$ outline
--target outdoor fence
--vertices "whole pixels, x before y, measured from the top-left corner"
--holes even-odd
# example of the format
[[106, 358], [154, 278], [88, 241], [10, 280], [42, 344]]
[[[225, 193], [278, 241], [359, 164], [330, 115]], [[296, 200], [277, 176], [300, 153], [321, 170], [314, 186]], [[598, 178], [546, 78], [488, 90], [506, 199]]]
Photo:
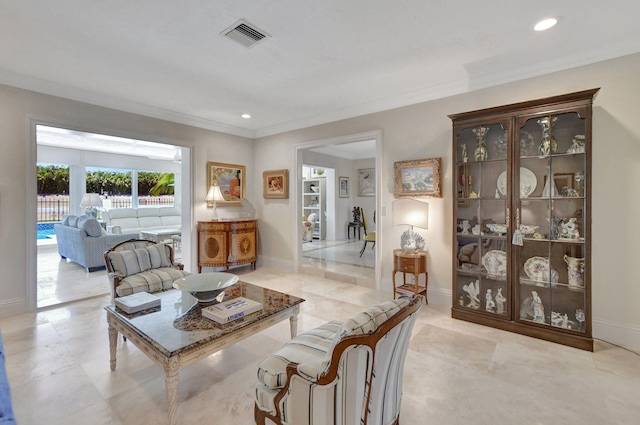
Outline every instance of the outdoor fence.
[[[53, 222], [60, 221], [63, 215], [70, 213], [69, 195], [38, 195], [37, 200], [37, 222]], [[138, 196], [138, 205], [142, 207], [147, 206], [174, 206], [174, 196], [167, 195], [161, 196]], [[107, 204], [111, 202], [108, 209], [127, 208], [132, 208], [132, 196], [109, 196], [103, 198], [103, 203]]]

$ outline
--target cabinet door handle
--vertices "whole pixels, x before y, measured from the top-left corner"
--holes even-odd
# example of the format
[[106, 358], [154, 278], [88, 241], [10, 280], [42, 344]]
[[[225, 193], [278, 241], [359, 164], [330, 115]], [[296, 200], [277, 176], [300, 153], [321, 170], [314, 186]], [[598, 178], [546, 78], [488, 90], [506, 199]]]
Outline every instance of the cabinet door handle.
[[517, 207], [516, 214], [516, 229], [518, 230], [520, 227], [520, 209], [521, 208]]
[[506, 224], [507, 230], [510, 226], [510, 211], [509, 207], [507, 207], [506, 212]]

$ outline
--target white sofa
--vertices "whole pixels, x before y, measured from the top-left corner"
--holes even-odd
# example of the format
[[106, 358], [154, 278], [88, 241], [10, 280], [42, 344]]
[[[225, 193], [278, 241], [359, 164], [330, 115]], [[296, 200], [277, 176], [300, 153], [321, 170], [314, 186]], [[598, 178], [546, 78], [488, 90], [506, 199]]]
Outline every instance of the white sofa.
[[145, 230], [181, 229], [181, 218], [180, 209], [175, 207], [145, 207], [141, 208], [128, 208], [112, 209], [103, 213], [103, 218], [106, 223], [108, 233], [139, 233]]

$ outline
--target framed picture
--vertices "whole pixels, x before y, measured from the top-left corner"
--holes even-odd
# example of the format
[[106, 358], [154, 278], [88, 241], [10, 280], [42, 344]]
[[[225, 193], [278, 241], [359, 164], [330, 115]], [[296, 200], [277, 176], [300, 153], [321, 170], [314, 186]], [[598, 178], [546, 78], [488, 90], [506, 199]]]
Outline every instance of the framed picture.
[[349, 178], [347, 177], [340, 176], [339, 179], [339, 197], [342, 198], [348, 198], [349, 196]]
[[289, 195], [288, 185], [289, 187], [288, 176], [288, 169], [283, 169], [281, 170], [271, 170], [263, 172], [263, 197], [266, 199], [288, 199]]
[[[557, 191], [561, 192], [563, 187], [566, 187], [570, 189], [574, 189], [574, 173], [554, 173], [553, 176]], [[546, 174], [544, 177], [544, 187], [546, 187], [548, 177]]]
[[358, 169], [358, 196], [375, 196], [375, 168], [368, 168], [366, 169]]
[[[228, 205], [226, 206], [242, 205], [242, 202], [245, 197], [246, 173], [246, 167], [242, 165], [229, 164], [213, 162], [207, 162], [207, 192], [212, 184], [217, 184], [220, 188], [225, 201], [219, 201], [217, 205]], [[213, 202], [208, 202], [208, 206], [213, 206]]]
[[398, 198], [405, 197], [442, 197], [442, 192], [441, 187], [442, 183], [441, 164], [441, 158], [434, 158], [430, 159], [401, 161], [394, 163], [394, 197]]

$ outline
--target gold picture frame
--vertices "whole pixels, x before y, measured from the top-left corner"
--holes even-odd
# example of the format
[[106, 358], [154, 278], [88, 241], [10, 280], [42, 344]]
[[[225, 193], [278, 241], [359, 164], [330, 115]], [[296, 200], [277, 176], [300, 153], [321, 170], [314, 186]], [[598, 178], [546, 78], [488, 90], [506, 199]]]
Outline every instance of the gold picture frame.
[[289, 199], [288, 169], [284, 169], [280, 170], [271, 170], [263, 172], [263, 198], [268, 199]]
[[[218, 201], [216, 205], [227, 206], [240, 206], [245, 198], [246, 176], [246, 167], [241, 165], [213, 162], [207, 162], [207, 183], [206, 190], [208, 191], [210, 186], [216, 184], [219, 186], [225, 201]], [[212, 207], [214, 202], [208, 201], [207, 205]]]
[[442, 183], [441, 158], [431, 158], [431, 159], [400, 161], [394, 163], [394, 197], [398, 198], [407, 197], [442, 197]]

